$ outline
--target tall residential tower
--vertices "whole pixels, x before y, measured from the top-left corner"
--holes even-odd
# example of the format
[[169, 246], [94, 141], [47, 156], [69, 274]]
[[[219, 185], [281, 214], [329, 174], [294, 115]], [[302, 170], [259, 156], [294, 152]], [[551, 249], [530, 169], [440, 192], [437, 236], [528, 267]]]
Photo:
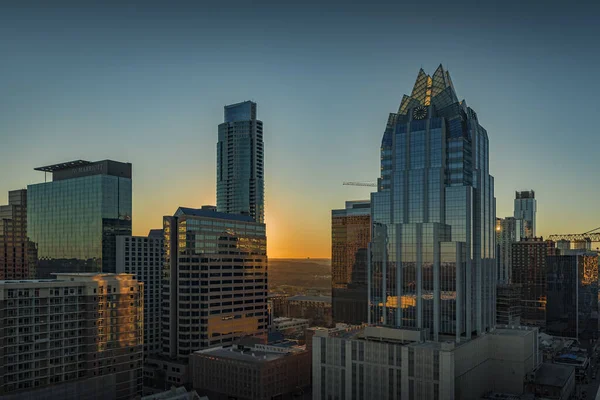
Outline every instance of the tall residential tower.
[[246, 102], [225, 106], [224, 111], [224, 122], [218, 126], [217, 160], [217, 211], [225, 213], [250, 215], [257, 223], [264, 223], [264, 184], [263, 123], [256, 116], [257, 104], [247, 100]]
[[426, 329], [436, 341], [440, 334], [456, 335], [456, 340], [487, 331], [495, 325], [496, 288], [494, 179], [489, 173], [489, 147], [487, 131], [480, 125], [476, 112], [463, 101], [459, 101], [448, 72], [440, 65], [431, 77], [420, 70], [411, 95], [403, 97], [398, 112], [390, 114], [381, 145], [381, 176], [378, 180], [378, 191], [371, 196], [373, 228], [370, 250], [369, 276], [370, 322], [387, 326]]
[[532, 189], [528, 191], [515, 192], [514, 209], [514, 218], [523, 220], [522, 235], [525, 238], [532, 238], [536, 236], [536, 223], [537, 203], [535, 197], [535, 193]]

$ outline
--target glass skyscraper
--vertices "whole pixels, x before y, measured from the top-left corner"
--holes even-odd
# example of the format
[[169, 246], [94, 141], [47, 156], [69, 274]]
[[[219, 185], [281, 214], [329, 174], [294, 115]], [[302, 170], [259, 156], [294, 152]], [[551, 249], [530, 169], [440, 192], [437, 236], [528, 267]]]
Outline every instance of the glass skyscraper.
[[256, 103], [249, 101], [226, 106], [224, 107], [224, 122], [218, 126], [217, 160], [217, 208], [219, 212], [237, 214], [249, 215], [258, 223], [264, 223], [264, 166], [263, 123], [256, 118]]
[[497, 262], [498, 282], [502, 282], [504, 284], [508, 284], [511, 282], [512, 274], [512, 258], [511, 254], [512, 248], [512, 244], [521, 240], [523, 229], [523, 220], [510, 217], [504, 218], [496, 218], [496, 240], [497, 252], [496, 254]]
[[332, 296], [332, 309], [334, 321], [353, 324], [359, 324], [367, 321], [367, 291], [366, 284], [367, 278], [366, 253], [370, 239], [371, 219], [371, 209], [369, 200], [361, 201], [347, 201], [345, 209], [332, 210]]
[[132, 195], [131, 164], [107, 160], [96, 162], [79, 160], [71, 162], [36, 168], [36, 170], [52, 174], [53, 181], [28, 186], [27, 195], [28, 212], [27, 219], [30, 239], [38, 248], [37, 274], [38, 278], [50, 278], [54, 272], [70, 273], [75, 272], [101, 272], [114, 273], [116, 269], [116, 235], [131, 235]]
[[523, 220], [522, 235], [523, 237], [528, 238], [536, 237], [536, 222], [537, 204], [534, 190], [515, 192], [514, 209], [514, 218]]
[[398, 112], [390, 114], [381, 145], [381, 176], [378, 180], [378, 191], [371, 195], [373, 229], [369, 255], [369, 322], [388, 326], [426, 329], [436, 341], [440, 334], [456, 335], [456, 340], [489, 330], [495, 323], [496, 270], [495, 255], [495, 212], [494, 181], [489, 172], [489, 148], [487, 132], [480, 124], [476, 112], [458, 99], [448, 72], [440, 65], [431, 77], [421, 69], [411, 94], [403, 97]]

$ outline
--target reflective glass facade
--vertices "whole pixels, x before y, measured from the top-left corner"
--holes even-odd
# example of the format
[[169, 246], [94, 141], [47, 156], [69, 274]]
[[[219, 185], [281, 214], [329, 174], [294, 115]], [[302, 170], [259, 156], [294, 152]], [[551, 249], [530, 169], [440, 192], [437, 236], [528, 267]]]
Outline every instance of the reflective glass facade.
[[547, 257], [547, 274], [546, 287], [547, 291], [546, 316], [546, 332], [551, 335], [577, 338], [586, 340], [598, 337], [598, 254], [593, 252], [586, 253], [552, 256]]
[[496, 218], [496, 239], [497, 251], [496, 255], [498, 274], [498, 281], [504, 284], [508, 284], [511, 282], [512, 274], [512, 258], [511, 254], [512, 248], [512, 244], [521, 240], [523, 229], [523, 220], [518, 219], [511, 217], [505, 218]]
[[345, 209], [332, 210], [332, 308], [334, 321], [352, 324], [359, 324], [367, 321], [367, 265], [367, 250], [370, 239], [371, 221], [371, 212], [370, 201], [347, 201]]
[[250, 216], [226, 214], [207, 209], [191, 209], [182, 207], [171, 217], [164, 217], [163, 222], [165, 251], [162, 278], [163, 282], [162, 347], [163, 354], [172, 358], [187, 359], [192, 352], [212, 346], [228, 344], [238, 337], [264, 335], [267, 331], [268, 318], [267, 305], [267, 265], [265, 225], [254, 222]]
[[437, 340], [438, 334], [453, 334], [458, 338], [487, 330], [495, 324], [496, 271], [495, 254], [495, 205], [493, 177], [489, 173], [489, 146], [487, 132], [479, 123], [476, 113], [462, 101], [458, 101], [449, 74], [440, 66], [431, 77], [420, 71], [411, 95], [403, 98], [398, 113], [390, 114], [381, 145], [381, 176], [378, 181], [378, 192], [372, 194], [372, 241], [370, 245], [369, 278], [370, 322], [389, 326], [427, 328]]
[[514, 218], [523, 220], [523, 224], [521, 234], [522, 237], [531, 238], [536, 236], [536, 222], [537, 204], [534, 190], [517, 192], [516, 191], [514, 203]]
[[131, 235], [132, 195], [131, 165], [109, 161], [103, 163], [111, 163], [123, 165], [129, 168], [129, 177], [108, 175], [107, 168], [91, 171], [92, 175], [57, 180], [28, 186], [28, 227], [30, 239], [38, 249], [37, 277], [48, 278], [52, 272], [116, 272], [116, 235]]
[[219, 212], [250, 215], [256, 222], [264, 223], [264, 159], [263, 126], [262, 121], [256, 120], [256, 103], [248, 101], [225, 107], [224, 118], [225, 122], [219, 125], [217, 149], [217, 208]]

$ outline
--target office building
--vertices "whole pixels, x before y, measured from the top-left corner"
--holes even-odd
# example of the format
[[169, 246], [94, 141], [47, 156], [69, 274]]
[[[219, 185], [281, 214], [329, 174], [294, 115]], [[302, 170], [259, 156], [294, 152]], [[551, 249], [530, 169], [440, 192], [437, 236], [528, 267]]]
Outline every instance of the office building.
[[497, 253], [496, 257], [498, 272], [498, 281], [504, 284], [508, 284], [511, 282], [512, 272], [512, 258], [511, 254], [512, 248], [512, 243], [520, 241], [523, 233], [523, 220], [508, 217], [506, 218], [496, 218], [496, 239]]
[[310, 322], [308, 319], [298, 318], [278, 317], [273, 320], [271, 327], [271, 332], [277, 332], [281, 333], [284, 337], [289, 338], [299, 339], [304, 338], [306, 329], [310, 326]]
[[521, 323], [525, 325], [529, 325], [541, 327], [545, 327], [546, 319], [546, 259], [550, 245], [541, 238], [527, 238], [519, 242], [512, 244], [512, 282], [521, 286]]
[[194, 351], [209, 347], [228, 344], [242, 336], [265, 336], [267, 332], [268, 317], [267, 312], [267, 265], [265, 225], [254, 221], [251, 216], [220, 213], [214, 207], [206, 206], [201, 209], [179, 208], [173, 216], [164, 216], [163, 225], [165, 240], [165, 261], [163, 269], [162, 355], [175, 359], [187, 360]]
[[27, 279], [35, 276], [35, 266], [37, 254], [35, 246], [29, 239], [27, 233], [27, 190], [15, 190], [8, 193], [9, 200], [8, 205], [0, 206], [0, 280], [5, 279], [9, 280], [14, 279]]
[[599, 330], [598, 319], [598, 253], [576, 250], [567, 255], [547, 256], [546, 305], [546, 333], [555, 336], [560, 336], [587, 340], [597, 338]]
[[278, 312], [275, 316], [282, 317], [309, 319], [310, 326], [318, 325], [319, 326], [328, 326], [332, 324], [332, 299], [330, 296], [310, 295], [295, 295], [297, 296], [282, 297], [278, 306]]
[[369, 201], [346, 201], [346, 209], [332, 210], [332, 309], [334, 321], [355, 324], [359, 324], [367, 321], [368, 301], [367, 278], [367, 252], [371, 228], [371, 207]]
[[494, 326], [496, 304], [495, 213], [494, 181], [489, 172], [489, 145], [487, 132], [480, 124], [476, 112], [457, 97], [448, 72], [440, 65], [431, 77], [420, 70], [411, 95], [403, 97], [398, 112], [390, 114], [381, 145], [381, 176], [378, 180], [378, 190], [371, 197], [373, 227], [369, 269], [370, 323], [396, 327], [428, 329], [436, 340], [441, 334], [454, 335], [457, 340], [487, 331]]
[[27, 221], [28, 235], [37, 247], [38, 256], [37, 269], [37, 278], [49, 278], [54, 272], [67, 272], [114, 273], [116, 269], [116, 235], [131, 235], [132, 195], [132, 166], [128, 163], [122, 163], [108, 160], [93, 162], [79, 160], [65, 163], [36, 168], [34, 169], [52, 175], [52, 181], [27, 186]]
[[161, 319], [162, 266], [164, 257], [164, 237], [161, 230], [152, 230], [147, 237], [139, 236], [116, 236], [116, 267], [117, 273], [126, 273], [134, 275], [135, 279], [144, 284], [144, 356], [158, 353], [162, 350]]
[[258, 223], [264, 223], [264, 163], [263, 122], [257, 119], [257, 103], [247, 101], [224, 107], [224, 122], [218, 126], [217, 160], [217, 208], [219, 212], [236, 214], [249, 215]]
[[0, 325], [1, 361], [0, 376], [0, 398], [8, 400], [25, 399], [36, 400], [65, 399], [119, 399], [128, 400], [141, 394], [142, 385], [143, 321], [143, 284], [139, 283], [129, 274], [106, 274], [66, 273], [56, 275], [54, 280], [22, 280], [0, 281]]
[[519, 219], [523, 221], [523, 229], [522, 237], [531, 238], [536, 236], [536, 220], [537, 204], [534, 191], [530, 190], [531, 191], [520, 191], [515, 193], [514, 208], [514, 218]]
[[276, 344], [256, 344], [249, 346], [239, 344], [219, 347], [194, 352], [191, 358], [191, 364], [193, 387], [200, 395], [205, 395], [212, 400], [228, 400], [234, 398], [240, 400], [264, 400], [279, 399], [283, 400], [297, 398], [310, 386], [311, 376], [311, 355], [304, 346], [298, 346], [291, 342], [283, 342]]
[[521, 325], [520, 319], [521, 315], [521, 286], [516, 284], [497, 284], [497, 300], [496, 307], [497, 325], [502, 325], [517, 326]]
[[408, 328], [404, 329], [371, 326], [363, 327], [345, 327], [333, 329], [314, 329], [312, 340], [313, 400], [326, 400], [331, 398], [392, 400], [443, 399], [479, 400], [484, 394], [492, 391], [522, 394], [524, 378], [541, 363], [538, 347], [538, 329], [525, 327], [494, 329], [483, 335], [467, 340], [428, 341], [429, 331], [425, 329]]

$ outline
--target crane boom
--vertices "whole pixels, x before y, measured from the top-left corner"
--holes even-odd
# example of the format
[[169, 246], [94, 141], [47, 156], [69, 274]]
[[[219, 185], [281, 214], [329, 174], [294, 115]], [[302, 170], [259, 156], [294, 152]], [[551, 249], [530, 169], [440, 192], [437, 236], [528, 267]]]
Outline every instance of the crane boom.
[[582, 233], [580, 234], [555, 234], [548, 236], [548, 239], [553, 241], [564, 240], [575, 242], [576, 241], [584, 241], [588, 240], [592, 242], [600, 242], [600, 233]]
[[377, 183], [371, 182], [343, 182], [343, 185], [348, 186], [360, 186], [373, 187], [377, 187]]

